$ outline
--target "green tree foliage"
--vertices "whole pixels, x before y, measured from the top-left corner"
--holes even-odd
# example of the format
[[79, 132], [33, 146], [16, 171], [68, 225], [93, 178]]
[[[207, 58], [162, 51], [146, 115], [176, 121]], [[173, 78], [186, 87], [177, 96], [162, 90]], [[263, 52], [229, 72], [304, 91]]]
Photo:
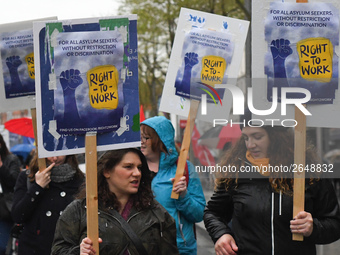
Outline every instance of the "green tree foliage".
[[[137, 23], [138, 39], [139, 72], [140, 102], [146, 109], [150, 110], [151, 116], [157, 115], [159, 103], [165, 79], [174, 39], [176, 31], [177, 23], [181, 7], [237, 18], [250, 20], [250, 15], [243, 6], [244, 2], [249, 0], [156, 0], [123, 0], [119, 11], [120, 14], [138, 14], [138, 19]], [[172, 49], [176, 51], [182, 49]]]

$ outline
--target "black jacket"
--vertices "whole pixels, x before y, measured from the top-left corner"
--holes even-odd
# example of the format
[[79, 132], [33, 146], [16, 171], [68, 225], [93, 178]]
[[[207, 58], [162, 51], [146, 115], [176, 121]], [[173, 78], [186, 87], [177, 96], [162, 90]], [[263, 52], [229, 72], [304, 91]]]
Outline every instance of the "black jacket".
[[[141, 211], [137, 211], [136, 208], [132, 207], [127, 221], [141, 240], [149, 255], [174, 255], [178, 254], [176, 242], [176, 228], [175, 221], [163, 207], [155, 200], [151, 209]], [[58, 221], [52, 251], [52, 255], [79, 255], [80, 251], [80, 244], [83, 238], [87, 237], [86, 216], [86, 199], [76, 200], [67, 207]], [[122, 255], [127, 248], [131, 255], [137, 255], [139, 254], [133, 244], [119, 226], [119, 221], [111, 214], [100, 209], [100, 205], [98, 214], [99, 222], [99, 236], [104, 241], [99, 244], [100, 255]]]
[[75, 177], [71, 180], [66, 182], [58, 183], [50, 182], [49, 187], [44, 189], [34, 182], [29, 185], [27, 181], [27, 175], [25, 171], [22, 171], [19, 176], [15, 188], [14, 198], [12, 210], [12, 215], [16, 223], [24, 223], [24, 229], [19, 239], [19, 254], [23, 254], [28, 255], [33, 254], [46, 255], [50, 255], [52, 243], [54, 235], [56, 223], [59, 217], [68, 204], [74, 200], [74, 196], [78, 191], [80, 186], [83, 182], [85, 178]]
[[16, 181], [18, 176], [20, 172], [20, 166], [21, 164], [19, 159], [15, 154], [10, 154], [3, 158], [2, 157], [3, 164], [0, 168], [0, 183], [1, 187], [0, 202], [0, 220], [7, 221], [13, 223], [11, 215], [11, 210], [13, 199], [13, 192]]
[[12, 154], [8, 154], [5, 159], [1, 159], [3, 160], [3, 164], [0, 168], [0, 181], [4, 193], [9, 192], [13, 192], [13, 191], [16, 181], [21, 169], [21, 164], [19, 159], [16, 155]]
[[[340, 238], [340, 218], [338, 202], [332, 184], [327, 180], [323, 180], [315, 181], [313, 185], [309, 185], [309, 180], [306, 180], [305, 199], [305, 211], [311, 213], [314, 221], [313, 231], [310, 237], [305, 237], [303, 242], [297, 241], [292, 241], [292, 235], [290, 229], [290, 220], [292, 220], [293, 206], [293, 197], [288, 195], [283, 195], [280, 199], [280, 194], [272, 192], [272, 189], [268, 179], [238, 179], [238, 183], [236, 188], [230, 188], [226, 191], [224, 185], [217, 188], [211, 199], [207, 204], [204, 216], [204, 221], [206, 228], [215, 243], [223, 234], [231, 234], [234, 238], [239, 249], [238, 254], [247, 254], [270, 255], [274, 249], [274, 255], [297, 255], [306, 254], [311, 255], [316, 254], [315, 244], [326, 244], [334, 241]], [[273, 226], [271, 220], [273, 216]]]

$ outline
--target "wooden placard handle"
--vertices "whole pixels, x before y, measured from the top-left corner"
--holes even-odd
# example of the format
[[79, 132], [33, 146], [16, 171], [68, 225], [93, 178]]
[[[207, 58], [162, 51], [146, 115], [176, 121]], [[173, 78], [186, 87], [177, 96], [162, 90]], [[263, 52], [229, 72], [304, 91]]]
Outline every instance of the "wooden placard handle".
[[[32, 108], [31, 111], [32, 121], [34, 134], [36, 147], [36, 154], [38, 155], [38, 144], [37, 127], [37, 121], [36, 112], [36, 108]], [[46, 169], [46, 162], [45, 158], [40, 158], [38, 157], [38, 165], [39, 171], [44, 171], [42, 170]]]
[[[191, 139], [191, 135], [195, 124], [195, 120], [196, 118], [199, 105], [200, 102], [196, 100], [190, 100], [190, 111], [187, 119], [187, 123], [185, 129], [183, 137], [183, 139], [178, 160], [175, 178], [173, 186], [174, 187], [175, 185], [184, 174], [184, 172], [190, 146]], [[179, 194], [176, 193], [172, 191], [171, 196], [171, 198], [175, 199], [179, 199]]]
[[98, 240], [99, 236], [98, 223], [98, 200], [97, 177], [97, 144], [96, 133], [87, 133], [85, 140], [85, 152], [86, 174], [86, 193], [87, 227], [87, 236], [91, 239], [93, 243], [93, 247], [95, 250], [97, 255], [99, 255], [99, 245]]
[[[306, 140], [306, 117], [295, 105], [295, 119], [298, 123], [295, 129], [295, 143], [294, 141], [295, 146], [294, 151], [294, 161], [297, 166], [303, 166], [303, 170], [305, 168], [305, 162]], [[305, 195], [305, 172], [303, 171], [302, 172], [294, 173], [294, 180], [293, 203], [293, 219], [300, 211], [304, 211]], [[303, 234], [293, 234], [291, 238], [295, 241], [303, 241]], [[307, 3], [309, 0], [296, 0], [296, 3]]]
[[[293, 219], [300, 211], [304, 211], [305, 193], [305, 174], [304, 170], [305, 166], [306, 137], [306, 116], [295, 106], [295, 119], [298, 123], [295, 128], [294, 155], [294, 162], [298, 169], [303, 169], [303, 171], [298, 171], [294, 173], [294, 179], [293, 200]], [[303, 234], [293, 234], [293, 240], [298, 241], [303, 241]]]

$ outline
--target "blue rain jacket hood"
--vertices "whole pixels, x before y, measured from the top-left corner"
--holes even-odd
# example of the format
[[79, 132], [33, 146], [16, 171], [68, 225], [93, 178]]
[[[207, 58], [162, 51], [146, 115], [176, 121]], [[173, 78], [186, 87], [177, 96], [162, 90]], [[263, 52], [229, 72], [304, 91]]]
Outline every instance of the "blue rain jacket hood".
[[188, 160], [187, 162], [189, 173], [189, 181], [186, 195], [177, 199], [171, 199], [172, 186], [171, 178], [174, 178], [176, 173], [178, 154], [176, 150], [174, 139], [175, 131], [171, 122], [163, 116], [158, 116], [147, 119], [141, 123], [154, 129], [165, 146], [168, 153], [161, 152], [158, 172], [152, 181], [152, 189], [155, 195], [156, 200], [163, 206], [176, 221], [177, 235], [177, 245], [181, 255], [192, 255], [197, 254], [197, 246], [195, 236], [193, 229], [194, 223], [202, 221], [205, 204], [205, 199], [199, 176], [195, 171], [193, 166]]
[[163, 169], [161, 165], [171, 165], [176, 164], [179, 155], [178, 155], [175, 144], [174, 139], [175, 131], [171, 122], [166, 118], [162, 116], [157, 116], [145, 120], [140, 124], [144, 124], [154, 129], [165, 146], [168, 152], [168, 154], [162, 153], [164, 152], [161, 153], [159, 169]]

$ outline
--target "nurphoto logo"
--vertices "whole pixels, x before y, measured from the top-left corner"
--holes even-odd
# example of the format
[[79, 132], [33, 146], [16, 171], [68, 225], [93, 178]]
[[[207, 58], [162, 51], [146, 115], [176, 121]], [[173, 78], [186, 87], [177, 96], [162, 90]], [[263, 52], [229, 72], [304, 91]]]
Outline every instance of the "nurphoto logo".
[[[299, 108], [302, 113], [307, 116], [311, 116], [312, 115], [306, 108], [303, 104], [307, 103], [311, 98], [311, 94], [309, 90], [303, 88], [293, 87], [280, 87], [281, 111], [281, 115], [284, 116], [287, 114], [287, 105], [295, 105], [295, 107]], [[260, 127], [264, 125], [269, 125], [274, 126], [279, 124], [285, 127], [294, 127], [297, 125], [297, 121], [294, 119], [250, 119], [246, 124], [244, 119], [243, 122], [236, 122], [232, 120], [222, 119], [213, 119], [213, 126], [220, 125], [226, 125], [229, 123], [231, 124], [229, 125], [238, 124], [245, 126]], [[271, 114], [275, 112], [278, 106], [278, 88], [273, 87], [272, 92], [272, 104], [270, 108], [265, 110], [259, 110], [254, 107], [253, 98], [253, 91], [251, 87], [247, 89], [248, 94], [247, 99], [247, 107], [251, 113], [260, 116], [266, 116]], [[235, 85], [223, 84], [218, 87], [229, 89], [228, 90], [231, 94], [233, 102], [233, 115], [244, 115], [244, 105], [245, 97], [242, 90]], [[207, 97], [203, 94], [201, 98], [201, 115], [207, 115]], [[298, 93], [305, 96], [300, 98], [289, 98], [287, 95], [290, 93]]]

